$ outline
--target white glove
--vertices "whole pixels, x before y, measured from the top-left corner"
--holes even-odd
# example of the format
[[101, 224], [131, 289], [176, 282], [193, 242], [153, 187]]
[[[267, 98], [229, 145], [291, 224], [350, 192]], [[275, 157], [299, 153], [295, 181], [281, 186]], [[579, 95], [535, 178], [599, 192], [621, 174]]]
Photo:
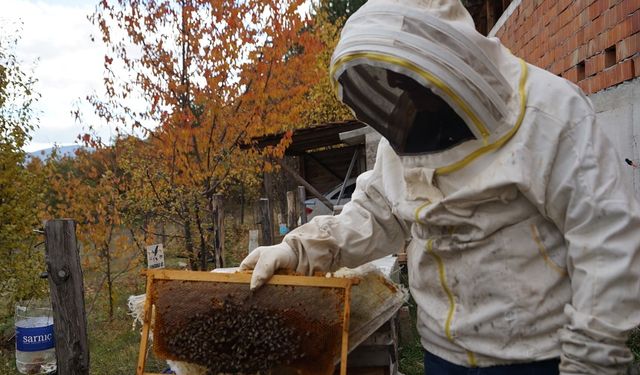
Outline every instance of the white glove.
[[261, 246], [252, 251], [240, 264], [240, 270], [253, 270], [250, 286], [251, 291], [258, 288], [267, 282], [274, 274], [279, 269], [290, 269], [295, 270], [297, 266], [298, 261], [296, 253], [285, 243], [271, 246]]

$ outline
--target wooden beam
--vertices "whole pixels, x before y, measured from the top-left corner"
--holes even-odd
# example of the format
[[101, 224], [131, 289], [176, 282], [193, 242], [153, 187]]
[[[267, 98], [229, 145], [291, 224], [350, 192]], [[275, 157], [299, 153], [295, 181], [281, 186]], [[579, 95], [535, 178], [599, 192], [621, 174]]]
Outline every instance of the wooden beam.
[[273, 230], [273, 222], [271, 209], [270, 204], [268, 198], [261, 198], [259, 204], [260, 218], [260, 222], [262, 229], [262, 241], [261, 245], [268, 246], [273, 245], [274, 241]]
[[495, 24], [497, 20], [496, 18], [494, 6], [494, 2], [491, 0], [486, 0], [485, 4], [486, 8], [487, 26], [487, 28], [486, 33], [487, 33], [492, 29]]
[[277, 160], [278, 163], [284, 171], [288, 173], [292, 177], [299, 183], [305, 187], [312, 195], [320, 200], [324, 204], [328, 207], [332, 213], [334, 208], [332, 203], [321, 193], [316, 189], [297, 173], [283, 162], [282, 160]]
[[83, 277], [77, 245], [75, 230], [76, 226], [75, 221], [68, 219], [58, 219], [45, 222], [45, 247], [47, 267], [54, 321], [55, 349], [57, 360], [57, 373], [67, 375], [89, 375], [89, 346], [83, 284]]
[[296, 196], [296, 192], [292, 191], [287, 191], [286, 195], [287, 201], [287, 225], [289, 230], [294, 229], [297, 225], [298, 212], [297, 207]]
[[[221, 272], [185, 271], [181, 270], [159, 269], [145, 270], [147, 277], [151, 276], [153, 280], [171, 280], [194, 281], [219, 282], [249, 284], [252, 276], [251, 272], [237, 272], [233, 273]], [[346, 288], [359, 283], [359, 279], [355, 278], [330, 277], [318, 276], [284, 275], [276, 274], [271, 277], [266, 284], [273, 285], [306, 286], [336, 288]]]
[[212, 210], [215, 228], [214, 231], [215, 236], [214, 241], [214, 249], [215, 267], [220, 268], [224, 267], [224, 244], [225, 240], [224, 215], [224, 205], [223, 196], [220, 194], [215, 194], [212, 203], [213, 205]]
[[298, 206], [297, 208], [299, 216], [301, 221], [301, 225], [307, 223], [307, 215], [305, 202], [306, 200], [306, 190], [304, 186], [298, 186], [298, 198], [297, 202]]

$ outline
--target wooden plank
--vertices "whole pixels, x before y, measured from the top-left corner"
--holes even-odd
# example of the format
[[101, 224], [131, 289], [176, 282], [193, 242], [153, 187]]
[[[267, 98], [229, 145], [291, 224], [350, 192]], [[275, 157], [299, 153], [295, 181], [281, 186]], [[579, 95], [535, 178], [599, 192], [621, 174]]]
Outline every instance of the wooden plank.
[[287, 191], [286, 195], [287, 201], [287, 225], [289, 230], [294, 229], [297, 225], [297, 219], [298, 215], [297, 214], [296, 193], [293, 191]]
[[83, 285], [83, 277], [75, 233], [76, 223], [70, 219], [57, 219], [45, 222], [45, 246], [47, 267], [54, 321], [55, 346], [58, 374], [71, 375], [89, 374], [89, 347]]
[[224, 268], [224, 244], [225, 240], [224, 233], [225, 233], [224, 226], [224, 211], [223, 196], [220, 194], [215, 194], [212, 203], [213, 204], [212, 211], [215, 228], [214, 248], [215, 268]]
[[344, 303], [343, 329], [342, 336], [342, 343], [341, 362], [340, 375], [346, 375], [347, 373], [348, 345], [349, 333], [350, 307], [350, 294], [351, 290], [348, 286], [345, 290]]
[[143, 319], [142, 335], [141, 340], [136, 374], [140, 375], [144, 374], [144, 372], [150, 327], [151, 322], [152, 300], [151, 295], [152, 285], [154, 277], [153, 273], [149, 272], [146, 276], [146, 297], [145, 301]]
[[261, 227], [262, 231], [262, 241], [261, 245], [268, 246], [274, 244], [273, 225], [272, 214], [269, 199], [267, 198], [261, 198], [259, 202], [260, 220]]
[[[146, 270], [145, 274], [148, 276], [152, 274], [155, 280], [174, 280], [197, 281], [240, 283], [244, 283], [249, 284], [251, 279], [251, 273], [247, 272], [228, 273], [216, 272], [204, 272], [162, 269], [156, 269], [152, 270]], [[350, 278], [342, 278], [315, 276], [276, 275], [275, 275], [266, 283], [273, 285], [313, 286], [315, 287], [346, 288], [351, 285], [357, 284], [358, 280]]]
[[495, 24], [497, 20], [496, 18], [494, 6], [494, 2], [490, 0], [486, 0], [485, 5], [486, 12], [487, 26], [487, 33], [492, 29]]

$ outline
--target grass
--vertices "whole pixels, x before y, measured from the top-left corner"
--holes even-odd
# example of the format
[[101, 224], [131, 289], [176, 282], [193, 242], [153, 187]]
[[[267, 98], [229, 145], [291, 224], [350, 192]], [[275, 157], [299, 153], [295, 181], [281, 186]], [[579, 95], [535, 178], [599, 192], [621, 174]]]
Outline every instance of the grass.
[[[104, 375], [111, 375], [134, 374], [136, 368], [140, 338], [140, 327], [132, 328], [132, 318], [125, 313], [126, 297], [121, 297], [118, 302], [120, 308], [116, 309], [114, 319], [110, 321], [101, 313], [89, 316], [87, 325], [88, 325], [90, 348], [90, 364], [91, 374]], [[13, 339], [4, 342], [0, 350], [0, 374], [6, 375], [13, 374], [18, 374], [15, 364], [14, 346]], [[149, 355], [147, 362], [147, 371], [160, 372], [166, 368], [166, 364], [155, 359], [153, 355]]]
[[[410, 320], [409, 324], [412, 326], [406, 328], [411, 330], [410, 339], [404, 340], [401, 341], [399, 349], [399, 371], [405, 375], [424, 375], [423, 359], [424, 353], [419, 337], [416, 324], [417, 310], [416, 304], [411, 296], [408, 302]], [[400, 281], [403, 286], [408, 289], [408, 276], [404, 267], [400, 273]]]

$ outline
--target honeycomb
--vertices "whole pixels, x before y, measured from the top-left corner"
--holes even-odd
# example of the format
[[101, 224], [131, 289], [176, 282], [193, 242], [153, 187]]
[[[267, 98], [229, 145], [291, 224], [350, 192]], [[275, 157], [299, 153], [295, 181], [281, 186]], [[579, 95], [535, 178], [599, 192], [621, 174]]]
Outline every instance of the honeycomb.
[[250, 292], [247, 284], [176, 280], [155, 280], [152, 292], [152, 300], [155, 307], [155, 318], [153, 330], [154, 353], [160, 358], [197, 364], [208, 369], [208, 374], [228, 373], [237, 374], [333, 374], [335, 360], [340, 354], [342, 335], [344, 299], [345, 290], [341, 288], [277, 285], [268, 284], [254, 292]]

